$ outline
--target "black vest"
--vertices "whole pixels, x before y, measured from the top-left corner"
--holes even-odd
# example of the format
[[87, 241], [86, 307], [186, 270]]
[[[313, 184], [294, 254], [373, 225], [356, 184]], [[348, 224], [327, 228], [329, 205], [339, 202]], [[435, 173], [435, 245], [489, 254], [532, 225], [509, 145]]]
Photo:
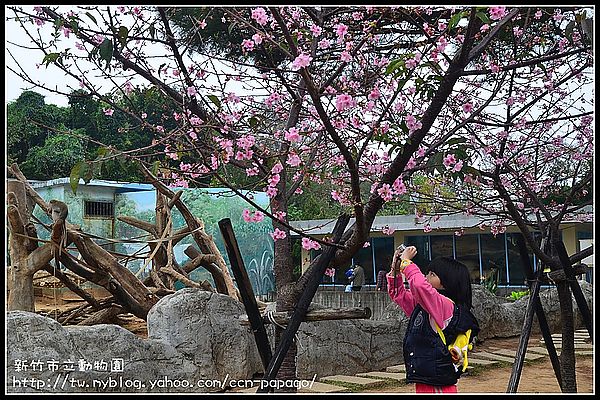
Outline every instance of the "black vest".
[[403, 344], [403, 354], [405, 363], [407, 380], [410, 383], [422, 383], [437, 386], [444, 386], [456, 384], [462, 372], [462, 368], [455, 369], [452, 359], [447, 347], [449, 344], [453, 343], [459, 333], [472, 329], [471, 338], [475, 337], [479, 331], [477, 320], [466, 307], [455, 304], [453, 316], [448, 325], [443, 331], [447, 344], [443, 343], [438, 333], [432, 329], [429, 320], [429, 315], [420, 305], [416, 306], [411, 315]]

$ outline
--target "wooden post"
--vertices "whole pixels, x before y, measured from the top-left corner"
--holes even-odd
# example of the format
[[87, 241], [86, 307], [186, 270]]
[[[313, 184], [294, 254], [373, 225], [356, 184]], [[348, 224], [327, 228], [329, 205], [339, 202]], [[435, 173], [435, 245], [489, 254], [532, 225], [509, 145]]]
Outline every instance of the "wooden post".
[[559, 384], [562, 389], [562, 381], [560, 371], [560, 365], [556, 351], [541, 302], [539, 298], [540, 280], [541, 268], [535, 276], [531, 265], [526, 245], [521, 235], [517, 240], [517, 244], [522, 262], [528, 282], [533, 282], [530, 286], [530, 298], [525, 316], [524, 326], [517, 351], [507, 390], [507, 393], [516, 393], [522, 369], [533, 322], [533, 311], [535, 311], [546, 344], [553, 368]]
[[265, 371], [272, 357], [271, 348], [263, 321], [253, 291], [234, 233], [230, 219], [226, 218], [219, 221], [218, 224], [224, 240], [225, 246], [242, 301], [246, 310], [254, 335], [257, 346]]
[[591, 312], [574, 273], [572, 265], [563, 243], [562, 240], [555, 240], [553, 243], [557, 251], [559, 259], [563, 267], [566, 276], [569, 283], [585, 325], [591, 339], [593, 339], [593, 332]]
[[[328, 246], [317, 258], [312, 273], [308, 278], [308, 282], [297, 303], [295, 309], [285, 330], [282, 335], [281, 340], [266, 370], [263, 380], [269, 381], [275, 378], [277, 373], [301, 323], [305, 318], [309, 306], [317, 290], [325, 270], [329, 265], [334, 256], [337, 249], [335, 246]], [[333, 230], [333, 243], [338, 243], [350, 218], [348, 214], [342, 214], [338, 219]], [[257, 393], [266, 393], [270, 391], [268, 384], [258, 388]]]

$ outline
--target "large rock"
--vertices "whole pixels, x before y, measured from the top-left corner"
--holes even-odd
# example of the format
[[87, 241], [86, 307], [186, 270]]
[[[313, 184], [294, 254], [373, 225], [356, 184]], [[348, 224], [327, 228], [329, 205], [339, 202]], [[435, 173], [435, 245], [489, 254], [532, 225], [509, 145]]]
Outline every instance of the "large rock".
[[[300, 326], [297, 333], [297, 378], [310, 380], [333, 374], [353, 374], [383, 369], [389, 366], [403, 363], [402, 348], [402, 343], [408, 320], [390, 318], [385, 320], [343, 320], [304, 322]], [[271, 343], [274, 349], [274, 327], [270, 324], [267, 328]], [[312, 302], [309, 310], [327, 308], [317, 303]], [[275, 311], [275, 303], [268, 303], [266, 311]]]
[[[511, 301], [494, 295], [479, 285], [473, 285], [473, 312], [478, 320], [481, 330], [478, 339], [485, 339], [498, 337], [502, 338], [520, 336], [523, 331], [523, 326], [530, 296], [525, 296], [516, 301]], [[557, 288], [553, 287], [541, 290], [539, 296], [549, 328], [552, 333], [557, 333], [561, 331], [561, 316]], [[592, 285], [585, 281], [578, 281], [588, 304], [589, 309], [592, 310], [593, 302], [593, 294]], [[583, 321], [574, 297], [572, 297], [572, 305], [574, 312], [574, 323], [575, 329], [583, 328]], [[532, 327], [532, 335], [540, 335], [541, 331], [536, 315]]]
[[302, 324], [298, 332], [298, 358], [297, 373], [299, 378], [312, 379], [316, 373], [317, 378], [328, 375], [337, 374], [353, 375], [357, 373], [383, 369], [388, 366], [402, 363], [402, 342], [406, 326], [397, 320], [342, 320], [340, 321], [330, 321], [308, 322]]
[[[149, 339], [143, 339], [116, 325], [74, 326], [63, 327], [53, 320], [33, 313], [16, 311], [7, 313], [7, 392], [210, 392], [222, 390], [218, 383], [226, 379], [251, 379], [262, 367], [250, 329], [241, 325], [238, 318], [244, 313], [242, 305], [229, 297], [194, 289], [185, 289], [161, 299], [148, 314]], [[111, 371], [111, 365], [122, 360], [123, 372]], [[55, 362], [59, 369], [51, 369]], [[72, 371], [65, 370], [70, 366], [74, 367]]]
[[150, 310], [147, 320], [148, 338], [164, 340], [175, 348], [198, 367], [198, 379], [218, 379], [228, 374], [232, 377], [250, 377], [254, 374], [262, 371], [262, 366], [251, 328], [240, 324], [240, 316], [246, 314], [242, 304], [225, 295], [186, 288], [162, 299]]

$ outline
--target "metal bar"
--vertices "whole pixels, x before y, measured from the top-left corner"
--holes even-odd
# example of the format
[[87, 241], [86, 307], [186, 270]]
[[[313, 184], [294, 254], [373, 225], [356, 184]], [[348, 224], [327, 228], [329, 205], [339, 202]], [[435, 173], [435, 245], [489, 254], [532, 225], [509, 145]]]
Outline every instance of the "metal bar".
[[265, 371], [272, 357], [271, 348], [264, 324], [253, 291], [234, 233], [230, 218], [219, 220], [218, 224], [224, 240], [225, 246], [240, 295], [250, 322], [251, 327], [253, 331], [256, 343]]

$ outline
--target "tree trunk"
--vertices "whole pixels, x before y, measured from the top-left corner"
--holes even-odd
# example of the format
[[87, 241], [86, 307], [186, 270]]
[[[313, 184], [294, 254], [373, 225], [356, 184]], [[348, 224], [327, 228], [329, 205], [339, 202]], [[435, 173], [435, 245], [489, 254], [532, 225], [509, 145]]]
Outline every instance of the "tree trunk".
[[[297, 346], [295, 340], [289, 348], [284, 358], [280, 368], [276, 376], [276, 380], [289, 381], [293, 381], [297, 380], [297, 362], [296, 358], [297, 354]], [[294, 393], [298, 390], [292, 384], [287, 387], [279, 388], [278, 392], [290, 393]], [[276, 343], [275, 349], [279, 346], [279, 341], [283, 332], [283, 329], [276, 327], [275, 331]]]
[[576, 362], [574, 352], [574, 325], [572, 299], [571, 293], [568, 282], [564, 281], [557, 283], [557, 288], [561, 312], [562, 330], [562, 348], [560, 357], [561, 375], [563, 385], [562, 389], [563, 393], [576, 393], [577, 389], [575, 368]]
[[14, 266], [9, 266], [8, 271], [8, 303], [7, 307], [8, 311], [12, 311], [16, 310], [23, 311], [35, 312], [35, 300], [33, 284], [33, 274], [31, 274], [19, 264]]

